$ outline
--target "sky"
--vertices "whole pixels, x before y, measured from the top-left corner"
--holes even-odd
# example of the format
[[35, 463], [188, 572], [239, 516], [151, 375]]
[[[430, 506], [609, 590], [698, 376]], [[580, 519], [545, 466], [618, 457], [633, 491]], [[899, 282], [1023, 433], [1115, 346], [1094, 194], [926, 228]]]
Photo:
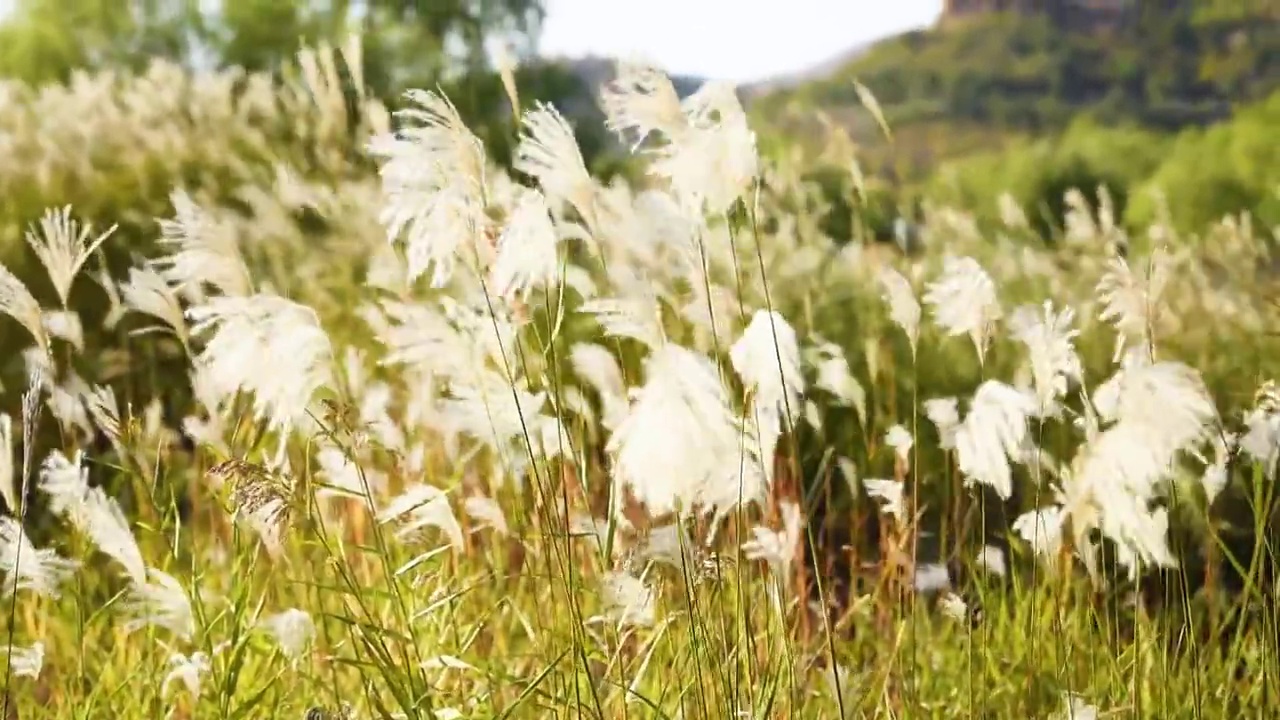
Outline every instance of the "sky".
[[895, 33], [931, 24], [941, 9], [941, 0], [549, 0], [540, 44], [543, 55], [575, 57], [593, 55], [612, 57], [642, 56], [670, 72], [741, 82], [760, 80], [810, 68], [859, 45]]

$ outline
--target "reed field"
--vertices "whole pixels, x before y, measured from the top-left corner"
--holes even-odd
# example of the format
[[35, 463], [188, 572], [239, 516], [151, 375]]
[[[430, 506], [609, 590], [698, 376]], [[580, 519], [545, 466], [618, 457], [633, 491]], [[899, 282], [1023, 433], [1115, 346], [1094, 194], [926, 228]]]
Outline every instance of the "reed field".
[[[662, 71], [625, 62], [599, 97], [609, 127], [631, 151], [641, 179], [603, 183], [589, 175], [570, 125], [553, 106], [524, 102], [511, 72], [505, 90], [520, 129], [511, 170], [500, 169], [442, 91], [412, 90], [390, 109], [364, 93], [358, 51], [321, 47], [303, 52], [281, 77], [229, 71], [194, 74], [159, 61], [137, 73], [79, 73], [66, 85], [0, 84], [0, 494], [4, 718], [439, 718], [1267, 718], [1280, 698], [1276, 468], [1280, 438], [1276, 233], [1239, 214], [1190, 234], [1163, 220], [1143, 229], [1119, 224], [1104, 191], [1072, 190], [1062, 232], [1043, 239], [1009, 196], [991, 198], [999, 224], [930, 204], [904, 243], [831, 240], [819, 220], [831, 211], [796, 159], [763, 155], [732, 86], [711, 81], [682, 101]], [[833, 142], [826, 156], [861, 179], [856, 145]], [[863, 109], [893, 133], [866, 92]]]

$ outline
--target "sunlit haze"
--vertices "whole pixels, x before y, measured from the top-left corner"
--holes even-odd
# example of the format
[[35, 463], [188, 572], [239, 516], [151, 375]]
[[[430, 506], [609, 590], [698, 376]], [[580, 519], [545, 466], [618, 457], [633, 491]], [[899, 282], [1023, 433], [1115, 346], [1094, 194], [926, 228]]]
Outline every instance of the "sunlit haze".
[[754, 81], [804, 70], [862, 44], [898, 32], [931, 24], [940, 11], [941, 0], [626, 0], [550, 0], [540, 47], [544, 55], [575, 57], [590, 55], [613, 57], [640, 56], [654, 61], [669, 72], [738, 81]]

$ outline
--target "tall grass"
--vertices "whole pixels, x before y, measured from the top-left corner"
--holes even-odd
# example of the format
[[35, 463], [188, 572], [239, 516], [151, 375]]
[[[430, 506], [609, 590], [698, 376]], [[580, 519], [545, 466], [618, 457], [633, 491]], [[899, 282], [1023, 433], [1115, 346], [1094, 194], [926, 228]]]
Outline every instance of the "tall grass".
[[[67, 88], [11, 91], [0, 146], [27, 148], [0, 168], [0, 194], [61, 208], [60, 183], [105, 187], [120, 167], [88, 152], [60, 109], [79, 108], [110, 143], [136, 138], [128, 162], [172, 204], [154, 227], [132, 215], [151, 208], [94, 206], [94, 228], [129, 220], [98, 246], [85, 225], [34, 224], [0, 290], [8, 399], [4, 454], [5, 712], [21, 717], [426, 717], [1259, 717], [1271, 706], [1277, 663], [1273, 536], [1280, 397], [1261, 380], [1274, 375], [1271, 243], [1239, 217], [1196, 239], [1175, 237], [1166, 224], [1133, 238], [1073, 193], [1062, 239], [1046, 247], [1014, 213], [995, 229], [944, 208], [931, 208], [911, 255], [863, 241], [839, 247], [819, 231], [819, 196], [789, 163], [761, 163], [734, 95], [714, 84], [681, 103], [661, 72], [632, 66], [603, 94], [606, 112], [651, 170], [649, 186], [599, 185], [586, 174], [569, 126], [550, 107], [513, 108], [526, 119], [514, 176], [493, 167], [445, 97], [418, 92], [398, 121], [359, 95], [359, 71], [324, 49], [281, 85], [178, 77], [183, 88], [226, 87], [240, 110], [190, 130], [223, 96], [194, 91], [180, 110], [154, 76], [81, 78]], [[167, 151], [199, 135], [221, 150], [186, 167]]]

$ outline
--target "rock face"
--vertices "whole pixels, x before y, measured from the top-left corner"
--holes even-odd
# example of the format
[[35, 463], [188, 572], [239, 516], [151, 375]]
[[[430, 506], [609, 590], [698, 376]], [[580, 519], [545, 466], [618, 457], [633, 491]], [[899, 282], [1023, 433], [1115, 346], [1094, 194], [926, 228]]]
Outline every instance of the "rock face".
[[1047, 15], [1056, 23], [1076, 29], [1091, 29], [1115, 27], [1124, 23], [1137, 10], [1140, 0], [944, 0], [942, 18], [945, 21], [998, 12], [1012, 12], [1029, 15]]

